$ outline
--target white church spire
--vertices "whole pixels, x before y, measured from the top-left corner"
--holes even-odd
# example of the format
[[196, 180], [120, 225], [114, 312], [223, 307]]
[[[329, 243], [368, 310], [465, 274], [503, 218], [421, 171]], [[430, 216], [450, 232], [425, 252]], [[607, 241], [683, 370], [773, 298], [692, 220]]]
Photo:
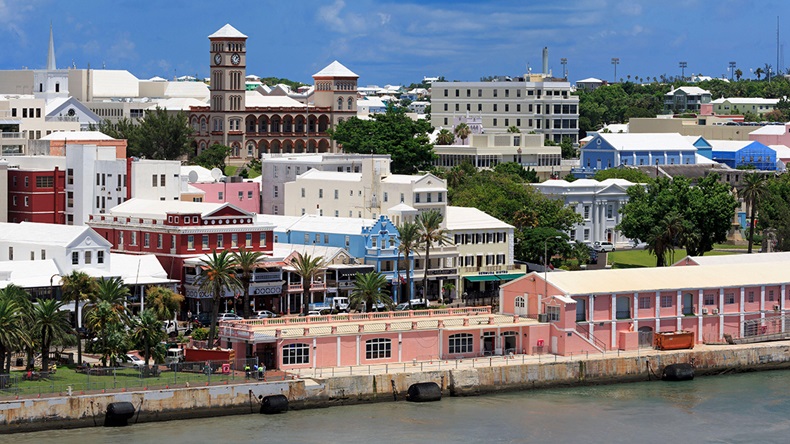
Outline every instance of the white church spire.
[[56, 70], [56, 63], [54, 47], [54, 42], [52, 25], [50, 25], [49, 47], [48, 51], [47, 64], [46, 70]]

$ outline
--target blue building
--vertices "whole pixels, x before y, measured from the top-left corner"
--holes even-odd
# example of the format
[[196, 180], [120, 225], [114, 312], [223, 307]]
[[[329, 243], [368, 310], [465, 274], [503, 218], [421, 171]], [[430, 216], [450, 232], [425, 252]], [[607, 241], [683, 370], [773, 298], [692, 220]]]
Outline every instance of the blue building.
[[582, 175], [592, 175], [598, 170], [621, 166], [696, 164], [697, 147], [687, 138], [676, 133], [599, 133], [581, 148], [580, 158]]
[[771, 148], [757, 141], [710, 140], [709, 142], [712, 148], [711, 158], [715, 161], [726, 165], [732, 168], [746, 167], [751, 166], [759, 170], [768, 171], [775, 171], [777, 167], [777, 161], [776, 152]]
[[359, 264], [372, 265], [374, 270], [384, 275], [390, 283], [389, 293], [396, 302], [401, 302], [401, 296], [404, 292], [407, 273], [411, 274], [412, 294], [414, 294], [414, 256], [409, 259], [408, 272], [398, 250], [400, 245], [399, 233], [396, 227], [388, 217], [383, 215], [376, 219], [329, 217], [306, 214], [298, 216], [262, 215], [264, 221], [276, 224], [273, 230], [274, 242], [281, 243], [335, 247], [345, 249]]

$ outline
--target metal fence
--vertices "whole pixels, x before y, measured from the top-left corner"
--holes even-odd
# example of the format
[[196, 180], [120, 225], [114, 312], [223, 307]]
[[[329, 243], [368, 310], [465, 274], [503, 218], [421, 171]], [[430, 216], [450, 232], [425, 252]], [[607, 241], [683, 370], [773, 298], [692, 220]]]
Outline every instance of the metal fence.
[[[56, 396], [84, 394], [90, 392], [98, 392], [159, 389], [182, 387], [233, 384], [245, 383], [254, 380], [265, 381], [273, 378], [264, 371], [256, 371], [258, 362], [257, 358], [228, 361], [212, 361], [188, 362], [166, 365], [157, 365], [134, 367], [66, 367], [58, 368], [57, 372], [13, 372], [9, 374], [0, 374], [0, 398]], [[282, 379], [283, 375], [278, 375], [278, 379]]]

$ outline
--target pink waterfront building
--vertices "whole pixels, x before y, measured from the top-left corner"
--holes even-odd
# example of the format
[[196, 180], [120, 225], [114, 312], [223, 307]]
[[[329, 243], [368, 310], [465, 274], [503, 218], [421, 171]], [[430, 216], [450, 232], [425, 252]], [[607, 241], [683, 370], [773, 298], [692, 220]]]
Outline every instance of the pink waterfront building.
[[236, 350], [237, 357], [257, 356], [267, 367], [281, 369], [322, 368], [358, 365], [403, 363], [416, 361], [464, 359], [492, 355], [553, 353], [559, 356], [653, 347], [654, 332], [692, 331], [696, 343], [755, 342], [785, 337], [788, 331], [785, 318], [790, 300], [789, 283], [790, 253], [767, 254], [685, 258], [672, 267], [539, 273], [535, 272], [500, 286], [499, 313], [493, 313], [490, 307], [481, 307], [251, 320], [220, 323], [222, 345]]
[[201, 190], [205, 193], [203, 201], [210, 203], [229, 203], [242, 210], [256, 214], [260, 212], [260, 183], [243, 180], [234, 176], [226, 178], [227, 182], [201, 182], [191, 183], [190, 185]]

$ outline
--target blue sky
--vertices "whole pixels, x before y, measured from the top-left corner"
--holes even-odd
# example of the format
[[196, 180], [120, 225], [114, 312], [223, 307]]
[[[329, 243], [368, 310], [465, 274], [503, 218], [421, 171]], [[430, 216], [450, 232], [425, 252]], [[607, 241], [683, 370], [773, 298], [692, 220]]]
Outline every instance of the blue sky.
[[141, 78], [189, 75], [209, 76], [208, 35], [228, 22], [248, 36], [247, 74], [282, 77], [312, 83], [311, 75], [336, 59], [360, 76], [360, 85], [408, 84], [429, 76], [443, 76], [449, 80], [476, 81], [487, 75], [522, 75], [528, 63], [535, 71], [540, 71], [542, 47], [549, 46], [550, 66], [556, 75], [562, 72], [560, 57], [568, 58], [569, 77], [573, 81], [592, 76], [608, 80], [613, 78], [612, 56], [621, 58], [616, 77], [648, 77], [680, 74], [679, 61], [687, 61], [686, 74], [728, 75], [728, 62], [733, 60], [744, 73], [768, 63], [776, 67], [776, 20], [781, 15], [780, 43], [790, 41], [790, 0], [606, 0], [530, 1], [405, 0], [391, 1], [353, 0], [238, 1], [166, 0], [158, 1], [0, 0], [0, 69], [42, 68], [46, 62], [49, 23], [53, 23], [58, 66], [126, 69]]

